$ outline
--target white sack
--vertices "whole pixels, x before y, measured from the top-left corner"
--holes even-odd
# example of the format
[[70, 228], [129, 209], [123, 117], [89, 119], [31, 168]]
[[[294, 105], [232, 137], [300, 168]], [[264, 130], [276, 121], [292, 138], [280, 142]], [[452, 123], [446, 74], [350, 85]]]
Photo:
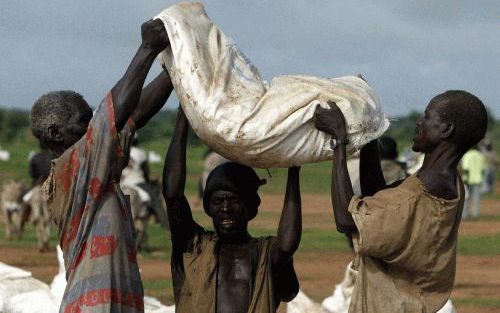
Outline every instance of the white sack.
[[56, 305], [52, 300], [50, 293], [44, 289], [35, 290], [18, 294], [10, 298], [5, 302], [3, 310], [4, 313], [55, 313], [58, 311], [58, 307]]
[[11, 305], [9, 301], [13, 296], [27, 292], [39, 290], [45, 293], [49, 294], [49, 287], [44, 283], [32, 277], [30, 272], [0, 262], [0, 312], [4, 312], [6, 305]]
[[159, 300], [153, 297], [145, 296], [144, 297], [144, 309], [145, 313], [175, 313], [175, 305], [167, 306], [163, 305]]
[[389, 122], [381, 111], [375, 93], [362, 79], [352, 76], [330, 79], [307, 76], [282, 76], [274, 78], [269, 85], [263, 82], [257, 70], [229, 38], [208, 18], [201, 3], [180, 3], [165, 10], [156, 17], [162, 20], [169, 35], [170, 45], [161, 55], [161, 60], [166, 66], [183, 109], [196, 134], [215, 151], [233, 161], [260, 168], [285, 167], [329, 159], [333, 156], [328, 143], [330, 136], [317, 130], [311, 120], [318, 103], [327, 108], [327, 101], [335, 101], [346, 117], [350, 145], [347, 150], [352, 153], [371, 140], [377, 138], [387, 129]]
[[336, 285], [333, 294], [329, 297], [325, 298], [322, 303], [322, 307], [329, 313], [347, 313], [350, 305], [351, 298], [355, 283], [357, 275], [357, 271], [352, 269], [352, 261], [346, 267], [346, 268], [343, 280], [341, 283]]
[[289, 313], [329, 313], [317, 303], [311, 299], [300, 289], [297, 295], [292, 301], [287, 303], [286, 312]]

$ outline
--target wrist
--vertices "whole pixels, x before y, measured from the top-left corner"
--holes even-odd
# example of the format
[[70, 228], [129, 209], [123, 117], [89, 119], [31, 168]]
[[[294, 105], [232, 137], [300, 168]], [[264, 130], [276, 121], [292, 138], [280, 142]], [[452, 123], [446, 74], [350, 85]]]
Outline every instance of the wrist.
[[344, 147], [345, 148], [349, 142], [349, 141], [345, 135], [344, 137], [340, 137], [340, 139], [335, 138], [331, 138], [329, 142], [331, 151], [332, 150], [334, 150], [340, 147]]
[[155, 46], [148, 43], [142, 42], [139, 48], [139, 50], [143, 51], [147, 53], [155, 56], [159, 54], [163, 49], [156, 47]]

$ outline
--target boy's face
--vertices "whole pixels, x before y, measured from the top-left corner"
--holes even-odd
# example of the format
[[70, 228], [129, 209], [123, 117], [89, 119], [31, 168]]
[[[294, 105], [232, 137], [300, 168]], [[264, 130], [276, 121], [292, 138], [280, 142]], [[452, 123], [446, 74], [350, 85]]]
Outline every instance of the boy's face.
[[436, 146], [441, 142], [441, 132], [443, 124], [438, 112], [438, 107], [443, 104], [431, 100], [425, 111], [425, 115], [417, 122], [415, 135], [413, 139], [413, 145], [412, 149], [417, 152], [421, 152], [426, 153], [431, 151]]
[[247, 206], [238, 194], [230, 191], [218, 190], [213, 193], [210, 198], [210, 213], [213, 220], [213, 224], [218, 234], [223, 235], [235, 235], [247, 233], [248, 219], [248, 215]]

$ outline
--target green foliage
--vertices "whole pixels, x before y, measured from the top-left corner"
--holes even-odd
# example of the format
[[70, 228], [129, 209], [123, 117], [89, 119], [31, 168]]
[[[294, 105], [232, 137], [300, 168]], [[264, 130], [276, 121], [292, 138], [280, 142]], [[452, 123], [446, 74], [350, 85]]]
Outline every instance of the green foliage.
[[[159, 112], [141, 129], [137, 132], [138, 136], [140, 142], [145, 144], [159, 140], [163, 139], [164, 140], [171, 137], [174, 131], [176, 119], [177, 119], [177, 111], [171, 110], [165, 110]], [[188, 143], [192, 145], [200, 145], [201, 142], [194, 132], [190, 129], [188, 136]]]
[[0, 139], [4, 142], [11, 142], [18, 136], [19, 132], [29, 129], [30, 125], [29, 115], [26, 111], [18, 110], [5, 110], [0, 112]]
[[396, 141], [398, 145], [398, 149], [401, 151], [405, 147], [409, 146], [415, 134], [415, 130], [417, 121], [422, 117], [421, 113], [415, 111], [411, 111], [408, 115], [392, 118], [390, 127], [386, 133], [386, 135], [393, 137]]

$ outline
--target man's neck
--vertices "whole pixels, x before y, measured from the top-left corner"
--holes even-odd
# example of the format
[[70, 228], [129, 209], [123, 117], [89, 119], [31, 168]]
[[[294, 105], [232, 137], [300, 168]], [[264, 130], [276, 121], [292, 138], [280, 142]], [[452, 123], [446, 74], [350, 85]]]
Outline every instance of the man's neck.
[[435, 148], [432, 152], [426, 153], [422, 167], [419, 172], [430, 172], [451, 173], [455, 174], [459, 163], [463, 153], [458, 152], [456, 147], [448, 143], [444, 142]]
[[458, 152], [457, 148], [447, 143], [442, 143], [431, 152], [426, 153], [423, 164], [417, 175], [429, 192], [438, 197], [446, 199], [452, 199], [456, 198], [458, 191], [455, 186], [455, 179], [458, 173], [458, 169], [457, 168], [463, 153]]

